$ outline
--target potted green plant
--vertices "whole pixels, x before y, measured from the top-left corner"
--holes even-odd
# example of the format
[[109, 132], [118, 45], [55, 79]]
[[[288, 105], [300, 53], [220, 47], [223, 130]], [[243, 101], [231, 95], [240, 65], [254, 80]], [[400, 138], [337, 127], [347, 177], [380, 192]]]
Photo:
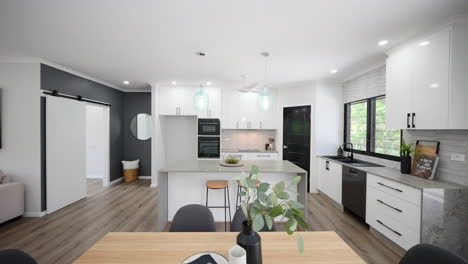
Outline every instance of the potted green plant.
[[400, 165], [401, 173], [408, 174], [412, 173], [411, 172], [411, 160], [412, 162], [411, 154], [415, 154], [415, 150], [413, 148], [413, 144], [406, 144], [405, 140], [402, 140], [400, 151], [401, 158], [400, 163]]
[[[242, 173], [240, 176], [234, 177], [244, 188], [240, 194], [243, 198], [241, 202], [241, 207], [246, 219], [243, 223], [243, 228], [237, 237], [237, 244], [245, 249], [247, 253], [247, 264], [262, 264], [261, 243], [261, 239], [258, 232], [266, 226], [269, 230], [272, 228], [274, 219], [279, 217], [283, 220], [286, 220], [286, 232], [291, 236], [299, 227], [305, 230], [309, 228], [303, 217], [303, 211], [304, 205], [289, 198], [298, 196], [295, 186], [301, 181], [301, 176], [296, 176], [289, 187], [282, 181], [271, 187], [269, 183], [259, 181], [258, 167], [252, 166], [250, 173]], [[303, 253], [303, 240], [301, 236], [297, 234], [297, 246], [300, 253]], [[256, 181], [261, 183], [256, 185]]]

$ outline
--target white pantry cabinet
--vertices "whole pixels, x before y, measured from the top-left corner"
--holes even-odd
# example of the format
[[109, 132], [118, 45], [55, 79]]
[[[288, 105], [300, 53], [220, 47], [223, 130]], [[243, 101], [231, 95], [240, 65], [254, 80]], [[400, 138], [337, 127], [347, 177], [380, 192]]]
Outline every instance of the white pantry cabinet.
[[468, 22], [466, 18], [455, 22], [449, 27], [406, 44], [390, 52], [387, 62], [387, 71], [386, 84], [387, 128], [402, 129], [468, 129], [468, 121], [463, 114], [468, 111], [468, 91], [467, 87], [468, 77], [466, 73], [468, 69], [468, 57], [465, 50], [468, 45]]
[[320, 191], [339, 204], [342, 204], [342, 165], [335, 162], [332, 162], [322, 158], [317, 158], [318, 174], [318, 188]]

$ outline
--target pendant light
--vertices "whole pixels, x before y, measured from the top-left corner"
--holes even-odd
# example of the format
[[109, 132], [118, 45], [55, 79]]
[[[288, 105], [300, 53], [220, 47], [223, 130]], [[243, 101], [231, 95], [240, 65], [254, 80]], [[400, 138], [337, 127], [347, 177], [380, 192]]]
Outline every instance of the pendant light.
[[258, 98], [258, 102], [259, 110], [262, 112], [268, 111], [273, 108], [274, 102], [274, 97], [270, 90], [266, 84], [267, 83], [268, 65], [268, 59], [270, 55], [268, 52], [261, 52], [263, 53], [259, 54], [265, 58], [264, 69], [264, 79], [262, 87], [260, 87], [260, 90]]
[[194, 94], [194, 103], [196, 111], [207, 110], [209, 106], [209, 97], [206, 91], [203, 86], [204, 85], [200, 85], [200, 89]]

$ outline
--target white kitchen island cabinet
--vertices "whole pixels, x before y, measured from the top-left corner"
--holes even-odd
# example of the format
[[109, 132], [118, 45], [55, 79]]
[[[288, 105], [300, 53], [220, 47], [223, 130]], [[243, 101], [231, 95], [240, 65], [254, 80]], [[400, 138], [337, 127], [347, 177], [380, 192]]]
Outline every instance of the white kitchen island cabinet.
[[[273, 185], [283, 180], [287, 186], [291, 184], [294, 178], [298, 175], [302, 177], [301, 181], [297, 184], [296, 189], [299, 194], [297, 201], [301, 202], [307, 209], [307, 172], [289, 161], [277, 160], [269, 160], [243, 161], [245, 165], [241, 167], [224, 167], [219, 165], [219, 160], [194, 160], [190, 161], [181, 161], [169, 165], [160, 171], [158, 180], [159, 190], [159, 201], [157, 231], [163, 230], [167, 223], [171, 221], [178, 209], [189, 204], [200, 204], [205, 205], [206, 201], [206, 180], [228, 180], [231, 212], [231, 217], [234, 217], [236, 200], [237, 181], [232, 178], [238, 175], [243, 171], [249, 172], [253, 165], [257, 166], [259, 170], [260, 181], [269, 183]], [[209, 197], [209, 205], [219, 206], [224, 204], [224, 192], [221, 190], [210, 190]], [[224, 209], [211, 209], [216, 221], [224, 221]], [[307, 210], [303, 210], [305, 219], [307, 219]]]

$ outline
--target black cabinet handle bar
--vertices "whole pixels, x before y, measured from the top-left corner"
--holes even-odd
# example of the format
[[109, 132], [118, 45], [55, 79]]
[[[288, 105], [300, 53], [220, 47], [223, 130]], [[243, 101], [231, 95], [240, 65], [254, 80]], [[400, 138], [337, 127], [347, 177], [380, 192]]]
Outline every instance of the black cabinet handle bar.
[[402, 190], [389, 186], [380, 182], [376, 182], [380, 185], [388, 188], [399, 192], [404, 192]]
[[387, 206], [388, 207], [397, 211], [401, 213], [403, 212], [402, 210], [392, 206], [378, 199], [377, 200], [378, 202], [382, 204]]
[[410, 128], [410, 124], [409, 121], [410, 117], [410, 113], [407, 113], [407, 128]]
[[401, 236], [402, 236], [402, 234], [396, 231], [389, 227], [379, 220], [376, 220], [377, 222], [383, 226], [396, 234], [396, 235]]

